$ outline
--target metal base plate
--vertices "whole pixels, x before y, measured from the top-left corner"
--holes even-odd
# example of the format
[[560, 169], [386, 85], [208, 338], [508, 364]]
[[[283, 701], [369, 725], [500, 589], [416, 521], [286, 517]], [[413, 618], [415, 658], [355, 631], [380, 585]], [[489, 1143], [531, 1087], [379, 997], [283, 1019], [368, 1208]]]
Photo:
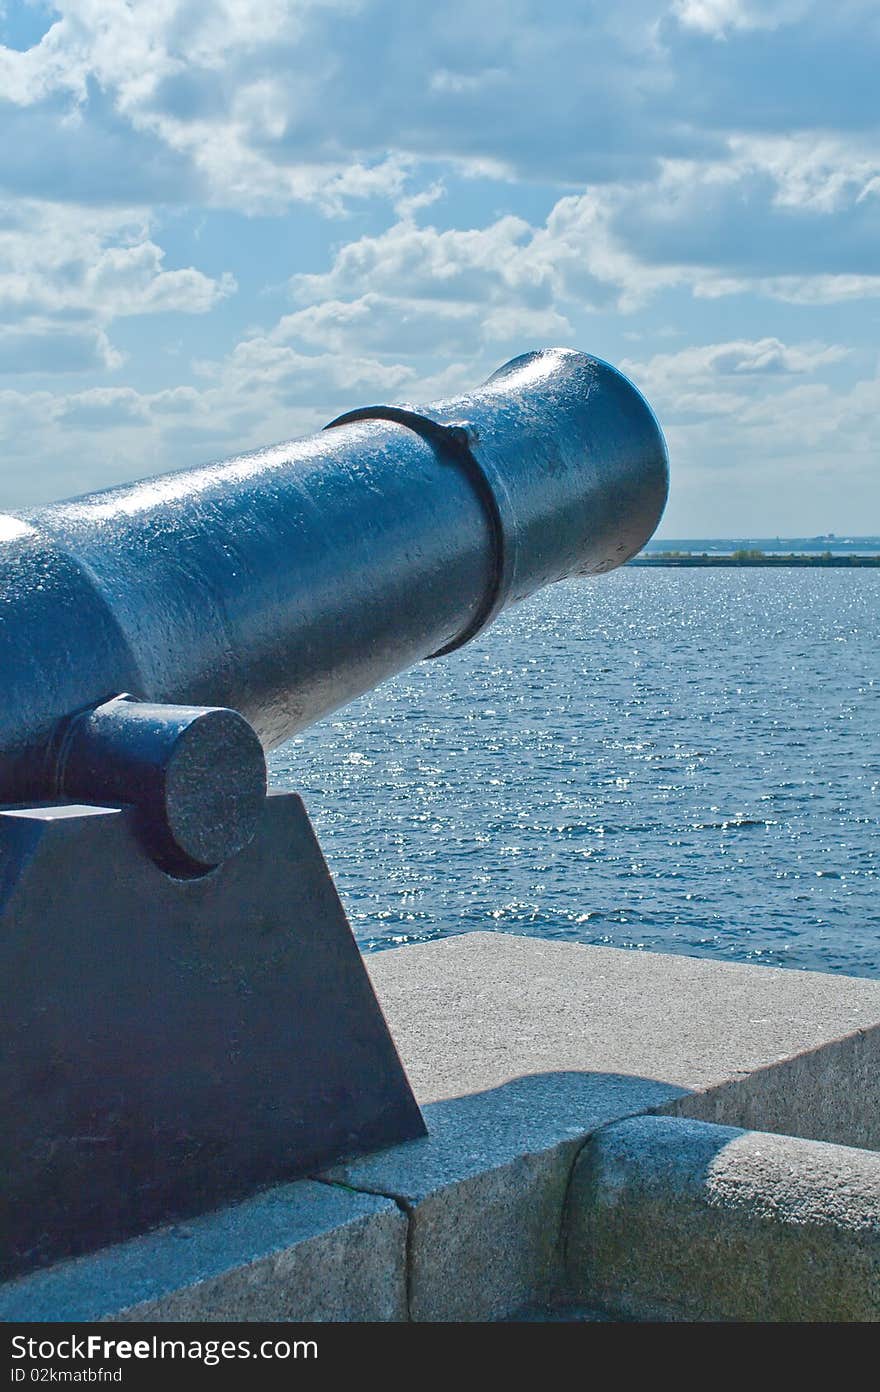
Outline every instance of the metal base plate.
[[302, 802], [292, 793], [268, 798], [262, 829], [248, 848], [202, 879], [177, 880], [156, 869], [136, 840], [131, 809], [64, 806], [0, 810], [0, 975], [6, 997], [0, 1025], [0, 1166], [0, 1275], [7, 1276], [204, 1211], [270, 1182], [309, 1174], [331, 1162], [425, 1135], [423, 1123]]

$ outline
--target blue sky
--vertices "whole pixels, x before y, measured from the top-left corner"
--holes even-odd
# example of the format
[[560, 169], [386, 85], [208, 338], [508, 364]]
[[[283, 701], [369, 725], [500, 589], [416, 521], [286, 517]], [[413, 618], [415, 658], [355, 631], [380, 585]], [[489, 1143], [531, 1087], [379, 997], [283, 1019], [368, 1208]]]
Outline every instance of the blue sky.
[[669, 440], [674, 485], [661, 536], [880, 533], [880, 82], [880, 7], [875, 0], [602, 0], [141, 0], [9, 0], [0, 9], [0, 506], [17, 508], [310, 432], [344, 408], [377, 401], [426, 400], [471, 386], [512, 355], [552, 343], [578, 346], [622, 366], [654, 405]]

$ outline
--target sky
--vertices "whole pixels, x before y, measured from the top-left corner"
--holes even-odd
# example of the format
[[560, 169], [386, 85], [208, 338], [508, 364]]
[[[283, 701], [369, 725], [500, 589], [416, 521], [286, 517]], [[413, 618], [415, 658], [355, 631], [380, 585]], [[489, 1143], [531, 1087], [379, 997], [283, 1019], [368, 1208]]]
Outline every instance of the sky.
[[660, 537], [880, 534], [880, 2], [866, 0], [419, 0], [0, 0], [0, 508], [21, 508], [309, 433], [346, 408], [381, 402], [424, 402], [475, 386], [508, 358], [540, 346], [573, 345], [616, 364], [641, 388], [659, 416], [670, 448], [672, 490]]

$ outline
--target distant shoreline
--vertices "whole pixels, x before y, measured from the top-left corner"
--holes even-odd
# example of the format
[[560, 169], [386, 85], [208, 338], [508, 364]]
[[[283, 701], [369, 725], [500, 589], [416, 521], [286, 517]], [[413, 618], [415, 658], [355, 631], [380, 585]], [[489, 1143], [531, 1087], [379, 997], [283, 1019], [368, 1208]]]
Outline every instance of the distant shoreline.
[[880, 555], [836, 554], [763, 554], [757, 555], [679, 554], [661, 553], [640, 554], [627, 563], [634, 566], [667, 567], [728, 567], [743, 568], [766, 567], [822, 568], [880, 568]]

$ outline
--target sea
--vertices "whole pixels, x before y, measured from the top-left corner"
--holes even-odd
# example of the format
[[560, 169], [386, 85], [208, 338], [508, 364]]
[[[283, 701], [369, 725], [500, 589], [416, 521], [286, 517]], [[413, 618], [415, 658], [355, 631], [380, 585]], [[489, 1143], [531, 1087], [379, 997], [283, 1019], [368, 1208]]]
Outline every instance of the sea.
[[272, 753], [272, 780], [303, 795], [359, 944], [368, 952], [475, 930], [873, 977], [880, 975], [880, 570], [626, 568], [602, 578], [559, 583], [506, 612], [488, 632], [454, 655], [424, 662], [321, 722]]

